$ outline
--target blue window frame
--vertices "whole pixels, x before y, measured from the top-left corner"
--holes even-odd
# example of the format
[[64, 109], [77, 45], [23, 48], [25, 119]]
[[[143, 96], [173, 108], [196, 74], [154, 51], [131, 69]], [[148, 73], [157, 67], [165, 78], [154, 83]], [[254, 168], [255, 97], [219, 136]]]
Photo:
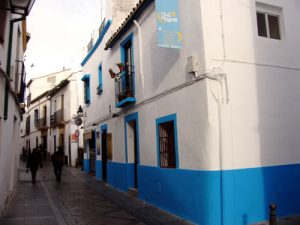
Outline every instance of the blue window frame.
[[177, 131], [177, 121], [176, 114], [172, 114], [167, 116], [156, 119], [156, 124], [157, 146], [157, 156], [158, 166], [162, 168], [178, 168], [179, 166], [178, 150]]
[[134, 60], [133, 39], [133, 33], [132, 33], [122, 41], [120, 45], [121, 55], [121, 62], [124, 66], [124, 68], [120, 76], [120, 77], [115, 80], [116, 84], [116, 92], [117, 102], [116, 107], [120, 108], [124, 107], [129, 104], [135, 103], [136, 102], [135, 95], [135, 87], [134, 66]]
[[98, 67], [98, 84], [97, 91], [97, 95], [100, 95], [102, 93], [103, 89], [102, 73], [102, 65], [101, 63]]
[[81, 79], [84, 83], [84, 101], [88, 106], [91, 102], [90, 91], [90, 74], [88, 74], [84, 75]]

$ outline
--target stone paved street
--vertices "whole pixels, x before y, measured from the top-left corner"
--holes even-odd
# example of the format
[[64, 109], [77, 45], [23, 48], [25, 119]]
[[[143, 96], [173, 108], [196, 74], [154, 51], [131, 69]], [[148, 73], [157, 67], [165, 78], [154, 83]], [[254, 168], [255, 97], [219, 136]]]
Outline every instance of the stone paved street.
[[30, 173], [26, 173], [24, 168], [19, 170], [19, 176], [20, 180], [17, 191], [12, 201], [9, 205], [4, 215], [0, 220], [0, 225], [72, 225], [76, 224], [81, 225], [100, 225], [104, 224], [123, 225], [164, 224], [189, 224], [179, 218], [146, 204], [135, 198], [111, 188], [102, 182], [96, 180], [93, 176], [85, 174], [78, 169], [65, 167], [63, 171], [62, 183], [57, 183], [54, 176], [51, 165], [49, 164], [38, 171], [38, 181], [36, 185], [32, 185], [30, 179]]

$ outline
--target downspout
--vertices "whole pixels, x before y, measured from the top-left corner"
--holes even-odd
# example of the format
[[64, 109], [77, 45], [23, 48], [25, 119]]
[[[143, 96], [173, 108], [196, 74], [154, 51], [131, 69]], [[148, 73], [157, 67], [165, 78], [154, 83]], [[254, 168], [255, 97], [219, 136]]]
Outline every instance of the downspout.
[[139, 48], [139, 56], [140, 66], [139, 64], [140, 68], [140, 73], [142, 88], [142, 93], [143, 95], [141, 96], [144, 96], [144, 81], [143, 64], [143, 51], [142, 46], [143, 48], [142, 36], [141, 25], [140, 27], [139, 23], [135, 20], [133, 21], [136, 26], [138, 29]]
[[[8, 51], [6, 69], [6, 73], [9, 78], [10, 76], [11, 56], [12, 52], [12, 45], [13, 33], [14, 23], [22, 21], [26, 19], [26, 17], [21, 17], [21, 18], [10, 20], [9, 35]], [[6, 81], [5, 89], [4, 106], [4, 120], [7, 120], [8, 118], [8, 107], [9, 89], [9, 84], [7, 79]]]
[[[220, 154], [219, 152], [220, 162], [220, 170], [221, 168], [220, 177], [220, 182], [221, 212], [221, 225], [225, 225], [225, 200], [224, 187], [225, 183], [224, 170], [224, 164], [223, 159], [224, 161], [223, 153], [224, 149], [223, 134], [224, 129], [223, 127], [224, 113], [224, 109], [221, 103], [219, 101], [218, 104], [219, 124], [219, 130], [220, 128], [219, 134]], [[226, 54], [225, 41], [224, 29], [223, 10], [223, 1], [219, 0], [220, 8], [220, 15], [221, 31], [222, 45], [223, 57], [223, 61], [221, 67], [222, 67], [227, 56]], [[229, 94], [227, 76], [226, 74], [220, 74], [224, 80], [225, 84], [226, 92], [226, 104], [229, 104]]]

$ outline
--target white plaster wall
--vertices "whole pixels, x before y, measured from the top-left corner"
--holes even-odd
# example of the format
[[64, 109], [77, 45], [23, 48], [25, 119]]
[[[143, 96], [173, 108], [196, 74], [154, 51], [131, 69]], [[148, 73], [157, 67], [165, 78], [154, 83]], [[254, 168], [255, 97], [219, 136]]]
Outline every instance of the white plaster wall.
[[[85, 126], [88, 130], [93, 123], [99, 121], [107, 115], [109, 105], [111, 105], [113, 113], [120, 111], [115, 106], [115, 98], [114, 81], [109, 77], [108, 68], [112, 68], [116, 70], [115, 64], [120, 62], [120, 51], [119, 47], [120, 43], [129, 33], [133, 32], [134, 36], [133, 40], [136, 83], [135, 82], [137, 103], [178, 86], [193, 79], [186, 70], [188, 56], [194, 55], [198, 57], [200, 62], [200, 67], [204, 68], [203, 47], [203, 43], [201, 29], [196, 29], [200, 24], [201, 20], [200, 16], [193, 18], [184, 16], [187, 12], [199, 15], [200, 2], [194, 1], [190, 4], [186, 4], [181, 0], [181, 26], [183, 34], [183, 46], [181, 50], [157, 48], [156, 31], [156, 21], [154, 4], [152, 4], [138, 21], [142, 27], [143, 49], [145, 86], [143, 90], [141, 81], [139, 63], [139, 44], [137, 36], [137, 30], [134, 25], [115, 45], [113, 49], [103, 53], [104, 44], [107, 36], [100, 46], [83, 68], [84, 73], [91, 74], [91, 103], [86, 109], [87, 117]], [[137, 111], [139, 112], [140, 151], [140, 162], [142, 165], [157, 166], [156, 126], [156, 118], [175, 113], [177, 114], [178, 138], [180, 162], [180, 168], [201, 169], [218, 169], [218, 152], [215, 147], [214, 152], [210, 151], [211, 142], [207, 142], [207, 132], [212, 132], [211, 124], [207, 122], [208, 112], [206, 101], [206, 81], [200, 81], [196, 84], [143, 106], [126, 110], [118, 117], [106, 122], [113, 135], [113, 161], [120, 162], [125, 162], [124, 116]], [[104, 86], [103, 93], [99, 96], [96, 95], [96, 90], [98, 67], [100, 61], [102, 62], [103, 70], [103, 80]], [[132, 158], [129, 154], [129, 162]], [[199, 135], [195, 137], [195, 133]]]
[[[114, 110], [115, 101], [114, 90], [114, 80], [110, 78], [108, 71], [109, 70], [108, 59], [110, 56], [110, 51], [105, 51], [103, 50], [107, 41], [109, 36], [106, 35], [98, 48], [94, 53], [92, 57], [91, 57], [83, 68], [83, 74], [91, 74], [90, 82], [91, 104], [87, 105], [83, 105], [85, 113], [85, 124], [91, 124], [95, 121], [101, 119], [101, 117], [105, 116], [109, 114], [109, 105]], [[102, 64], [102, 71], [103, 91], [101, 95], [97, 95], [97, 87], [99, 83], [98, 80], [98, 67], [101, 62]], [[82, 95], [82, 102], [85, 95]], [[81, 87], [83, 91], [83, 86], [81, 86]]]
[[[0, 168], [1, 172], [0, 177], [0, 211], [3, 210], [8, 199], [12, 193], [15, 187], [17, 179], [17, 173], [18, 163], [20, 151], [19, 137], [20, 125], [20, 118], [18, 110], [14, 103], [13, 97], [9, 94], [9, 110], [8, 108], [9, 115], [7, 120], [5, 121], [1, 118], [0, 127], [1, 125], [0, 132], [1, 137], [0, 148]], [[3, 88], [4, 86], [2, 83], [1, 85]]]
[[[297, 11], [300, 4], [296, 1], [263, 1], [283, 8], [283, 17], [284, 33], [283, 40], [271, 40], [257, 36], [255, 2], [250, 0], [238, 1], [220, 0], [180, 2], [181, 28], [183, 35], [183, 46], [181, 50], [177, 50], [158, 48], [156, 38], [155, 9], [153, 3], [138, 21], [142, 27], [144, 70], [145, 87], [142, 86], [139, 70], [139, 45], [137, 35], [137, 30], [134, 26], [116, 43], [114, 48], [106, 53], [102, 50], [107, 37], [84, 67], [84, 73], [91, 73], [91, 104], [85, 109], [87, 116], [85, 123], [87, 129], [107, 116], [110, 104], [113, 113], [120, 110], [115, 108], [114, 84], [108, 74], [108, 68], [116, 68], [114, 64], [120, 61], [120, 53], [119, 44], [129, 33], [133, 32], [135, 70], [136, 74], [136, 106], [142, 101], [193, 79], [186, 71], [187, 58], [192, 55], [199, 58], [200, 65], [199, 73], [220, 71], [228, 75], [229, 104], [226, 104], [225, 82], [221, 88], [219, 83], [208, 79], [161, 98], [152, 103], [128, 109], [123, 112], [127, 115], [132, 112], [139, 111], [140, 143], [140, 161], [142, 165], [157, 166], [155, 118], [175, 113], [177, 117], [180, 168], [210, 170], [229, 169], [293, 163], [300, 162], [296, 150], [299, 143], [295, 132], [300, 129], [296, 113], [300, 106], [297, 102], [299, 82], [296, 75], [299, 74], [299, 33], [294, 32], [299, 15]], [[106, 122], [113, 133], [114, 153], [114, 161], [125, 162], [124, 131], [124, 114], [118, 117]], [[102, 61], [104, 90], [100, 96], [96, 96], [98, 65]]]
[[[282, 17], [283, 35], [282, 40], [275, 40], [259, 37], [257, 33], [255, 1], [249, 0], [240, 1], [236, 0], [226, 0], [216, 1], [201, 1], [201, 11], [203, 24], [205, 51], [205, 58], [207, 70], [212, 70], [216, 67], [227, 74], [230, 102], [221, 106], [224, 111], [222, 115], [225, 125], [223, 134], [226, 138], [222, 151], [224, 169], [230, 169], [299, 163], [300, 157], [296, 150], [299, 143], [297, 135], [300, 125], [297, 113], [300, 107], [297, 100], [299, 93], [299, 85], [300, 81], [297, 77], [300, 71], [299, 52], [299, 42], [300, 34], [295, 28], [300, 18], [299, 11], [300, 5], [298, 1], [269, 1], [265, 0], [259, 1], [282, 8]], [[218, 114], [218, 108], [211, 93], [208, 92], [209, 100], [209, 116]], [[222, 30], [220, 16], [220, 3], [223, 3], [223, 24], [224, 40], [222, 40]], [[218, 126], [219, 120], [211, 118], [216, 132], [220, 132]], [[214, 142], [218, 141], [217, 136], [214, 137]], [[213, 20], [216, 26], [211, 26]]]
[[[83, 147], [83, 143], [82, 138], [83, 133], [81, 129], [74, 124], [73, 118], [77, 113], [78, 107], [82, 104], [83, 100], [83, 90], [82, 83], [81, 79], [82, 75], [81, 71], [70, 74], [68, 79], [70, 82], [68, 85], [51, 98], [52, 104], [52, 115], [54, 112], [54, 101], [56, 101], [56, 111], [61, 110], [61, 96], [64, 95], [64, 121], [66, 122], [64, 136], [64, 143], [65, 155], [69, 157], [69, 136], [75, 133], [76, 129], [80, 130], [79, 147]], [[56, 146], [59, 146], [59, 128], [55, 128], [51, 130], [51, 135], [48, 136], [51, 151], [53, 154], [54, 148], [53, 150], [54, 144], [54, 135], [56, 135]], [[76, 160], [78, 157], [78, 143], [71, 143], [71, 162], [72, 166], [75, 166]]]
[[[18, 108], [13, 97], [11, 93], [9, 93], [8, 100], [8, 120], [3, 120], [4, 100], [5, 80], [1, 75], [0, 82], [1, 97], [0, 100], [0, 112], [1, 110], [0, 119], [0, 182], [0, 214], [2, 212], [8, 202], [8, 200], [11, 196], [13, 191], [15, 188], [17, 180], [17, 169], [19, 165], [20, 145], [20, 124], [21, 120]], [[1, 68], [4, 72], [6, 71], [7, 57], [9, 21], [11, 17], [10, 13], [7, 14], [8, 17], [6, 27], [6, 35], [5, 40], [3, 45], [0, 45], [0, 54]], [[12, 49], [12, 57], [11, 62], [13, 66], [16, 54], [15, 46], [17, 45], [13, 44]], [[16, 34], [17, 26], [15, 26], [13, 40], [14, 44], [16, 41]], [[20, 55], [21, 59], [23, 55], [21, 51]], [[12, 69], [11, 74], [15, 74]], [[20, 45], [20, 46], [22, 50], [22, 45]]]
[[[49, 90], [53, 88], [57, 85], [63, 80], [67, 78], [71, 73], [72, 72], [70, 69], [66, 69], [52, 74], [42, 75], [40, 77], [32, 79], [33, 82], [31, 84], [28, 88], [27, 92], [27, 96], [30, 92], [31, 94], [31, 100], [32, 100], [37, 97], [43, 93], [47, 90]], [[50, 82], [48, 82], [48, 79], [52, 77], [55, 77], [55, 81], [54, 83]]]

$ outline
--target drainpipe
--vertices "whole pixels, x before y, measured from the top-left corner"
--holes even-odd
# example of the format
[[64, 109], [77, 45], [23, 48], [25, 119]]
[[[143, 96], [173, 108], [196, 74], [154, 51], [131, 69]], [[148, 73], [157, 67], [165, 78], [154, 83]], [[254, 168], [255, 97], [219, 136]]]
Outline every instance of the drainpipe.
[[142, 86], [142, 91], [144, 97], [144, 82], [143, 65], [143, 51], [142, 46], [143, 48], [142, 36], [141, 25], [140, 27], [139, 23], [135, 20], [133, 21], [136, 26], [138, 29], [139, 48], [139, 52], [140, 68], [140, 74]]
[[[9, 33], [8, 53], [7, 58], [6, 73], [8, 77], [10, 77], [10, 73], [11, 59], [12, 49], [13, 33], [14, 23], [22, 21], [26, 19], [26, 17], [22, 17], [20, 18], [11, 20], [10, 22]], [[9, 85], [10, 85], [8, 80], [6, 80], [5, 90], [4, 107], [4, 120], [7, 120], [8, 118], [8, 107], [9, 89]]]
[[[220, 139], [220, 164], [221, 170], [220, 179], [221, 185], [220, 183], [221, 205], [221, 225], [224, 225], [225, 221], [224, 196], [224, 186], [225, 180], [223, 172], [224, 167], [223, 158], [223, 153], [224, 149], [223, 148], [223, 109], [222, 105], [218, 102], [219, 119]], [[224, 34], [224, 30], [223, 11], [223, 1], [219, 0], [220, 8], [220, 13], [221, 31], [222, 45], [223, 57], [223, 61], [222, 65], [223, 65], [226, 58], [225, 38]], [[227, 77], [225, 74], [224, 81], [225, 79], [226, 93], [226, 102], [228, 105], [229, 101], [229, 97], [228, 88]]]

